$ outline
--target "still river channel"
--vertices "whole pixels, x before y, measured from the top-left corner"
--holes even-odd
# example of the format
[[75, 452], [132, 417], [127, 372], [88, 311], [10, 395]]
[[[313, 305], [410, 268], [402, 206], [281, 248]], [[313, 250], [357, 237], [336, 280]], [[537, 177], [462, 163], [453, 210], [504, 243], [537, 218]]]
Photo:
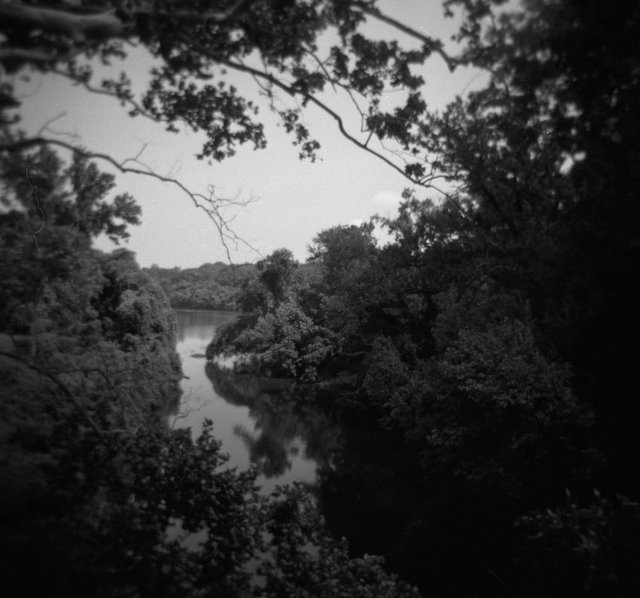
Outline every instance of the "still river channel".
[[317, 484], [319, 469], [328, 466], [339, 445], [340, 433], [338, 426], [310, 401], [300, 400], [300, 388], [287, 381], [267, 379], [246, 374], [234, 374], [229, 370], [207, 362], [204, 357], [206, 347], [219, 327], [232, 319], [235, 315], [227, 312], [177, 310], [178, 323], [177, 338], [177, 350], [180, 355], [185, 379], [181, 382], [182, 396], [179, 411], [171, 417], [170, 424], [177, 428], [190, 427], [194, 436], [199, 434], [204, 420], [209, 419], [214, 422], [214, 437], [222, 443], [222, 450], [230, 455], [229, 465], [244, 471], [251, 464], [258, 464], [262, 472], [257, 482], [267, 494], [276, 486], [300, 481], [311, 489]]

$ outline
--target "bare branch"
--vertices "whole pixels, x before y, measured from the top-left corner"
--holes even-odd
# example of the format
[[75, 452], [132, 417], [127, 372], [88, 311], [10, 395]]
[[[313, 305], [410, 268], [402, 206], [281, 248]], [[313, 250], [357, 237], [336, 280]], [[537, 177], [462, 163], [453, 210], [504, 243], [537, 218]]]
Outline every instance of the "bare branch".
[[151, 168], [150, 168], [145, 164], [140, 161], [141, 156], [147, 148], [148, 144], [147, 143], [143, 143], [140, 148], [140, 149], [134, 157], [125, 159], [122, 163], [123, 166], [129, 162], [140, 165], [146, 167], [149, 172], [152, 172]]
[[132, 98], [120, 96], [113, 92], [92, 86], [89, 82], [75, 76], [63, 70], [54, 68], [50, 71], [72, 81], [74, 85], [78, 85], [83, 87], [88, 91], [95, 94], [108, 96], [118, 100], [123, 104], [127, 104], [133, 108], [137, 114], [141, 115], [155, 122], [157, 122], [155, 118], [148, 113], [141, 105]]
[[45, 131], [49, 130], [50, 125], [59, 120], [65, 116], [66, 116], [66, 112], [63, 111], [56, 116], [49, 119], [42, 125], [36, 134], [38, 136], [42, 135]]
[[192, 397], [194, 392], [190, 389], [189, 393], [181, 397], [181, 409], [172, 417], [172, 421], [170, 425], [172, 429], [175, 429], [179, 421], [187, 419], [193, 414], [198, 412], [209, 406], [213, 402], [211, 399], [201, 400], [199, 405], [196, 407], [189, 407], [183, 410], [182, 408], [191, 405], [195, 402]]

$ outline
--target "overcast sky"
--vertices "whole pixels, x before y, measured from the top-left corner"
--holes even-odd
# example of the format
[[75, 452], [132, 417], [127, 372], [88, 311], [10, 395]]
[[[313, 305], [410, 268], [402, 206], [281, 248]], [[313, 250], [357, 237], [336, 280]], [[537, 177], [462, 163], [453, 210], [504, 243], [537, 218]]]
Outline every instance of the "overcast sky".
[[[262, 253], [267, 254], [280, 247], [288, 247], [301, 262], [307, 258], [306, 247], [317, 233], [332, 226], [360, 222], [375, 214], [393, 215], [403, 189], [408, 186], [407, 180], [385, 164], [360, 150], [341, 137], [332, 119], [311, 108], [304, 117], [309, 128], [322, 144], [321, 159], [314, 164], [300, 161], [297, 150], [265, 105], [261, 111], [268, 138], [268, 148], [259, 152], [242, 147], [233, 158], [210, 166], [194, 157], [201, 147], [203, 137], [183, 128], [178, 135], [165, 132], [162, 126], [140, 118], [134, 119], [113, 99], [90, 94], [56, 75], [36, 75], [21, 87], [23, 128], [36, 131], [52, 118], [61, 116], [50, 125], [48, 134], [109, 154], [118, 160], [135, 156], [143, 149], [140, 160], [160, 174], [175, 177], [194, 191], [205, 192], [209, 185], [215, 185], [216, 195], [254, 200], [249, 206], [228, 211], [234, 231]], [[131, 192], [142, 208], [143, 225], [131, 229], [131, 238], [126, 246], [135, 252], [141, 266], [189, 267], [227, 259], [215, 228], [204, 213], [194, 208], [188, 197], [175, 187], [144, 177], [129, 174], [118, 176], [118, 192]], [[442, 17], [441, 0], [386, 0], [379, 4], [384, 12], [430, 35], [448, 40], [455, 25]], [[429, 60], [423, 75], [427, 81], [424, 93], [431, 107], [442, 107], [457, 94], [477, 83], [478, 76], [463, 70], [451, 75], [441, 59], [434, 55]], [[132, 80], [143, 82], [152, 62], [143, 50], [135, 50], [123, 65]], [[329, 91], [324, 99], [344, 114], [351, 133], [360, 132], [360, 118], [347, 99]], [[369, 30], [382, 37], [416, 45], [384, 24], [374, 23]], [[231, 255], [233, 262], [256, 261], [260, 256], [241, 244]], [[251, 79], [234, 74], [234, 84], [260, 102]], [[98, 246], [106, 251], [112, 247], [108, 241], [99, 239]], [[106, 163], [99, 166], [109, 172]], [[392, 94], [386, 101], [393, 103]]]

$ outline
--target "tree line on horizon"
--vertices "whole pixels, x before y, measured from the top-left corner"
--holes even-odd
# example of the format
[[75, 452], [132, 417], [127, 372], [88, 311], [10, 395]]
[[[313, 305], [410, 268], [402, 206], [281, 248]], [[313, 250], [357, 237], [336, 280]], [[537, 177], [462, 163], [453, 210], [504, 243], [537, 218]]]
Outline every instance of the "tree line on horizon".
[[[262, 259], [257, 263], [232, 264], [221, 262], [205, 263], [197, 267], [189, 268], [164, 268], [155, 264], [143, 270], [159, 283], [165, 292], [172, 307], [176, 309], [186, 309], [232, 311], [241, 311], [243, 307], [243, 298], [246, 294], [250, 279], [256, 278]], [[313, 267], [308, 267], [304, 265], [300, 268], [299, 276], [306, 277], [313, 276]]]

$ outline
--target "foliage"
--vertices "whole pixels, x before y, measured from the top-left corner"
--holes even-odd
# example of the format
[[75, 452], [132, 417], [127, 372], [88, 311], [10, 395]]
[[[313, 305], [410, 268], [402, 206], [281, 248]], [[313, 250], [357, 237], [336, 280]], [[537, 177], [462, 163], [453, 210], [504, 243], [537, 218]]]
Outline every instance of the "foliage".
[[569, 593], [574, 595], [599, 596], [610, 594], [630, 596], [638, 592], [638, 582], [635, 568], [639, 555], [637, 541], [640, 523], [638, 504], [624, 497], [617, 497], [611, 500], [603, 498], [597, 490], [588, 504], [579, 504], [568, 492], [566, 504], [553, 509], [531, 513], [518, 520], [518, 526], [525, 539], [518, 557], [519, 570], [525, 581], [523, 585], [530, 592], [533, 587], [540, 591], [536, 578], [544, 571], [544, 592], [551, 594]]
[[402, 393], [409, 381], [409, 372], [392, 342], [387, 337], [379, 337], [374, 340], [369, 357], [369, 363], [360, 388], [364, 400], [372, 402], [371, 407], [377, 410], [383, 421], [388, 417], [394, 417], [394, 404], [401, 400]]
[[286, 249], [281, 248], [274, 251], [266, 258], [258, 262], [256, 266], [259, 273], [258, 278], [259, 281], [268, 294], [269, 302], [267, 309], [272, 306], [277, 309], [281, 304], [291, 298], [291, 290], [294, 274], [298, 265], [293, 256], [292, 252]]
[[[239, 355], [236, 369], [254, 369], [266, 375], [277, 377], [295, 377], [306, 383], [317, 380], [319, 368], [339, 349], [339, 338], [329, 330], [315, 324], [295, 303], [283, 303], [265, 315], [257, 318], [243, 320], [239, 331], [237, 327], [223, 329], [209, 346], [207, 350], [209, 360], [217, 354]], [[254, 323], [250, 327], [246, 326], [252, 319]]]
[[178, 268], [169, 269], [153, 266], [144, 271], [160, 284], [167, 295], [173, 308], [211, 310], [242, 311], [242, 304], [244, 297], [243, 285], [250, 279], [255, 272], [255, 266], [248, 264], [234, 266], [217, 262], [213, 264], [204, 264], [197, 268], [182, 269]]
[[343, 289], [348, 286], [350, 279], [355, 279], [371, 259], [375, 252], [376, 241], [372, 234], [374, 225], [370, 224], [332, 227], [317, 234], [309, 248], [309, 263], [319, 263], [322, 269], [323, 279], [328, 289]]
[[[21, 522], [25, 526], [6, 563], [15, 567], [6, 571], [8, 583], [24, 592], [25, 587], [57, 596], [79, 593], [90, 596], [129, 594], [139, 596], [152, 594], [165, 596], [196, 595], [209, 591], [229, 596], [238, 595], [248, 588], [248, 577], [239, 566], [257, 543], [247, 496], [255, 493], [252, 475], [235, 473], [221, 468], [225, 460], [220, 454], [218, 443], [212, 439], [210, 426], [205, 428], [201, 437], [194, 443], [186, 430], [180, 433], [146, 428], [132, 434], [95, 437], [78, 429], [70, 419], [62, 425], [55, 448], [61, 457], [49, 477], [49, 504], [32, 513], [33, 520]], [[35, 567], [39, 576], [27, 575]]]
[[625, 1], [608, 8], [597, 2], [549, 2], [527, 1], [525, 11], [508, 11], [492, 21], [494, 2], [450, 2], [450, 6], [462, 6], [469, 25], [460, 34], [466, 45], [465, 60], [492, 69], [490, 85], [450, 106], [445, 114], [432, 120], [430, 140], [442, 151], [442, 162], [449, 172], [464, 174], [464, 195], [460, 198], [462, 211], [498, 243], [509, 249], [517, 284], [530, 297], [532, 312], [548, 345], [573, 364], [582, 400], [598, 411], [597, 429], [607, 439], [602, 445], [620, 491], [635, 485], [618, 465], [626, 454], [637, 452], [637, 412], [627, 399], [637, 393], [633, 364], [623, 346], [632, 342], [638, 328], [637, 311], [629, 300], [629, 275], [638, 257], [635, 224], [639, 218], [636, 196], [638, 144], [636, 111], [640, 90], [637, 72], [638, 56], [632, 45], [639, 25], [637, 5]]
[[[110, 200], [106, 199], [115, 186], [115, 175], [99, 172], [96, 165], [80, 154], [73, 154], [70, 165], [66, 166], [54, 151], [45, 146], [35, 150], [15, 152], [4, 156], [2, 174], [6, 187], [2, 202], [6, 208], [24, 210], [32, 220], [34, 231], [39, 229], [38, 224], [43, 222], [77, 231], [84, 237], [95, 237], [103, 233], [116, 243], [129, 237], [127, 226], [139, 224], [140, 208], [129, 194], [119, 194]], [[46, 227], [41, 227], [43, 234]]]
[[305, 382], [318, 380], [319, 371], [340, 348], [341, 337], [328, 328], [314, 321], [303, 309], [297, 297], [309, 299], [309, 280], [314, 280], [313, 270], [308, 268], [299, 274], [297, 263], [289, 250], [279, 249], [257, 264], [257, 276], [247, 279], [243, 287], [242, 307], [249, 312], [216, 332], [216, 336], [207, 348], [206, 355], [209, 361], [218, 355], [237, 356], [234, 368], [238, 371], [258, 372], [272, 377], [293, 377]]
[[[103, 232], [116, 241], [128, 238], [127, 226], [139, 223], [140, 209], [129, 195], [118, 195], [108, 201], [107, 196], [114, 186], [114, 176], [98, 172], [96, 166], [76, 154], [67, 169], [56, 154], [50, 150], [43, 148], [37, 151], [8, 156], [2, 163], [3, 180], [7, 186], [3, 198], [7, 212], [0, 214], [1, 246], [0, 269], [5, 275], [0, 290], [0, 319], [3, 329], [26, 333], [26, 321], [33, 322], [48, 281], [92, 278], [87, 269], [95, 268], [87, 257], [91, 240]], [[67, 300], [77, 301], [88, 296], [82, 288], [79, 293], [66, 293]], [[63, 289], [54, 283], [48, 285], [49, 291], [55, 286], [59, 295]], [[29, 164], [40, 164], [37, 168], [28, 168]]]
[[338, 348], [339, 339], [330, 331], [315, 324], [296, 306], [292, 304], [285, 304], [276, 309], [273, 314], [268, 314], [265, 318], [265, 324], [268, 332], [271, 336], [268, 349], [262, 354], [261, 359], [267, 368], [273, 369], [278, 368], [304, 381], [313, 381], [317, 379], [318, 369]]
[[353, 559], [349, 558], [345, 542], [337, 543], [328, 535], [321, 519], [309, 496], [299, 486], [277, 490], [269, 507], [269, 522], [267, 529], [271, 535], [270, 548], [270, 558], [261, 566], [260, 571], [266, 578], [265, 597], [290, 596], [300, 597], [307, 596], [339, 597], [354, 596], [365, 598], [374, 594], [385, 598], [419, 596], [419, 591], [384, 571], [382, 558], [368, 555]]
[[413, 437], [421, 437], [425, 443], [425, 459], [439, 470], [447, 470], [466, 479], [476, 491], [487, 493], [504, 491], [525, 500], [529, 488], [536, 487], [536, 497], [547, 496], [551, 498], [561, 484], [571, 485], [579, 479], [588, 442], [589, 416], [578, 405], [572, 393], [567, 369], [548, 361], [536, 349], [529, 329], [522, 322], [507, 320], [486, 331], [462, 330], [458, 338], [439, 359], [428, 365], [409, 390], [409, 399], [416, 407], [402, 413], [403, 419], [414, 417], [407, 431]]
[[[258, 310], [266, 311], [270, 300], [267, 289], [260, 281], [259, 276], [269, 276], [258, 269], [265, 267], [266, 261], [262, 260], [255, 264], [247, 264], [235, 265], [218, 262], [214, 264], [205, 263], [197, 268], [161, 268], [155, 265], [143, 270], [160, 284], [167, 295], [172, 307], [178, 309], [194, 309], [251, 312]], [[292, 270], [288, 284], [298, 289], [308, 279], [313, 278], [316, 267], [304, 264]]]

